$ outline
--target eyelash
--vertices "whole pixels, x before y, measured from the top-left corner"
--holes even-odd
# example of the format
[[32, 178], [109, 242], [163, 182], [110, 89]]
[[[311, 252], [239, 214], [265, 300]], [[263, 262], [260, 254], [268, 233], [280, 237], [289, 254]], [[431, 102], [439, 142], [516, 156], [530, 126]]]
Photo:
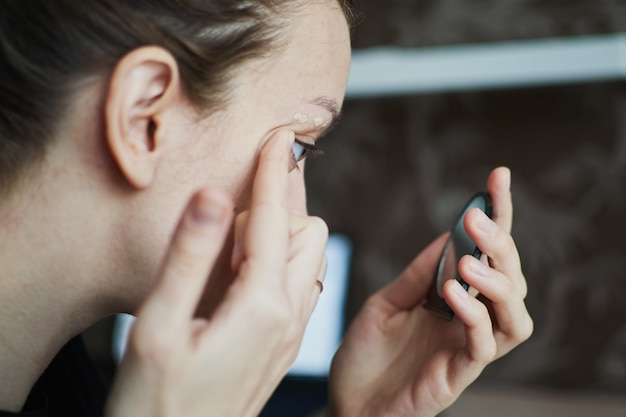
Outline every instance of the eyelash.
[[[296, 139], [293, 146], [292, 151], [295, 161], [299, 162], [303, 160], [308, 157], [318, 157], [324, 154], [323, 150], [314, 145], [300, 141]], [[297, 153], [296, 149], [301, 149], [301, 153]], [[299, 148], [295, 147], [299, 146]]]

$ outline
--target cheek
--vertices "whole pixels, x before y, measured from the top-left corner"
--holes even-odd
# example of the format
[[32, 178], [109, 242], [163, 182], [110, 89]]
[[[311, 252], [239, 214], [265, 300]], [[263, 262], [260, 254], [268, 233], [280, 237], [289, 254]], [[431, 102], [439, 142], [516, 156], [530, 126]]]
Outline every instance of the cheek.
[[188, 172], [184, 175], [191, 184], [192, 190], [196, 190], [200, 188], [207, 187], [220, 189], [231, 196], [237, 212], [248, 209], [249, 207], [250, 197], [256, 164], [256, 159], [254, 153], [245, 153], [243, 156], [241, 151], [224, 149], [224, 152], [214, 153], [209, 155], [191, 166], [182, 167]]

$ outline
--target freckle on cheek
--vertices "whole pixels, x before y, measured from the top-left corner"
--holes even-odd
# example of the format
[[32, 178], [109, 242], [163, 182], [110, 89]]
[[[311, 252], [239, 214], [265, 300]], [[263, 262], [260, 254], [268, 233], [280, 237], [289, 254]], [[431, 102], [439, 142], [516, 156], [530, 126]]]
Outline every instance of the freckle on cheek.
[[300, 113], [296, 113], [294, 116], [294, 120], [300, 123], [305, 123], [308, 121], [308, 117], [307, 116]]

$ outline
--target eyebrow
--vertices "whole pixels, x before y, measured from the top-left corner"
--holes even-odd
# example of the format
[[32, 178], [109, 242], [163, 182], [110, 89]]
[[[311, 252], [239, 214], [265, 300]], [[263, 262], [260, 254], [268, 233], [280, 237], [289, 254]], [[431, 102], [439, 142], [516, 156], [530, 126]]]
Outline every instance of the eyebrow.
[[341, 112], [340, 107], [338, 103], [335, 99], [325, 96], [321, 96], [312, 100], [311, 104], [321, 107], [326, 110], [330, 113], [332, 117], [331, 121], [328, 125], [324, 130], [324, 134], [331, 130], [336, 126], [339, 121], [341, 117]]

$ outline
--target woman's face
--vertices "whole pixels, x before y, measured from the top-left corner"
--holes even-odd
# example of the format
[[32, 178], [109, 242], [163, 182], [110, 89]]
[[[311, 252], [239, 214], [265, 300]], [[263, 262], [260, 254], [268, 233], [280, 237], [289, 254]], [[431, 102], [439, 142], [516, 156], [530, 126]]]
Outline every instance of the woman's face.
[[[289, 129], [295, 132], [298, 141], [311, 145], [334, 123], [341, 109], [349, 71], [350, 59], [350, 42], [348, 26], [342, 10], [335, 0], [321, 0], [306, 3], [291, 19], [283, 34], [287, 41], [286, 45], [278, 54], [247, 64], [234, 80], [231, 98], [223, 111], [218, 111], [197, 126], [198, 143], [189, 153], [190, 160], [183, 169], [188, 175], [192, 166], [190, 181], [202, 185], [208, 185], [220, 187], [232, 195], [238, 212], [248, 209], [255, 167], [259, 151], [272, 134], [281, 129]], [[293, 187], [305, 187], [302, 178], [303, 161], [289, 174], [291, 191]], [[293, 210], [303, 213], [306, 209], [301, 192], [290, 192], [290, 203]]]
[[[199, 121], [197, 115], [188, 107], [183, 106], [167, 130], [179, 145], [176, 152], [168, 153], [167, 161], [157, 174], [160, 178], [158, 190], [146, 201], [151, 218], [125, 232], [131, 236], [127, 248], [134, 252], [130, 258], [135, 260], [132, 275], [139, 279], [123, 280], [133, 283], [133, 289], [125, 293], [132, 298], [122, 302], [129, 308], [144, 297], [152, 283], [144, 281], [155, 275], [183, 206], [193, 192], [202, 187], [218, 187], [231, 195], [238, 213], [248, 209], [259, 152], [270, 137], [279, 130], [288, 129], [294, 131], [298, 141], [311, 145], [334, 123], [341, 109], [350, 66], [350, 48], [349, 29], [343, 12], [336, 0], [308, 1], [292, 16], [281, 34], [286, 41], [282, 48], [266, 57], [246, 64], [233, 79], [230, 98], [224, 108]], [[302, 215], [306, 211], [303, 175], [304, 161], [289, 173], [289, 203], [292, 211]], [[228, 280], [220, 282], [212, 279], [210, 284], [218, 287], [208, 291], [217, 298]], [[220, 271], [228, 264], [225, 256]]]

